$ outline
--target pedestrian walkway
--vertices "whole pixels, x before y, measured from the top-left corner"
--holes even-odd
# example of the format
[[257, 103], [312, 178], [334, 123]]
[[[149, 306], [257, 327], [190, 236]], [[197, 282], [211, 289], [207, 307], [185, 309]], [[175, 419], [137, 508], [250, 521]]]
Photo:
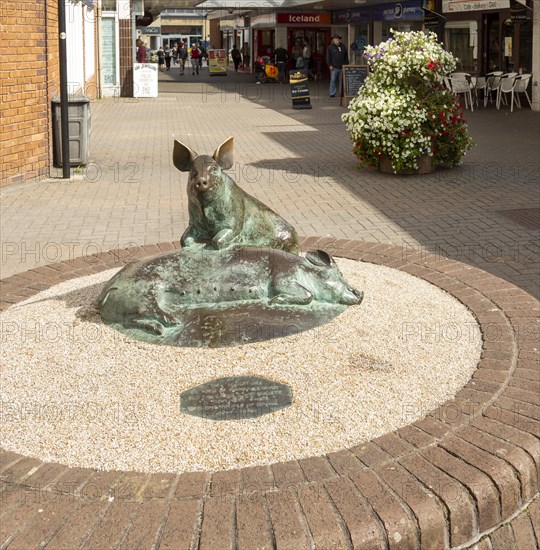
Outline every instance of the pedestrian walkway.
[[[455, 398], [414, 423], [369, 442], [323, 456], [228, 471], [149, 474], [72, 468], [5, 451], [0, 451], [0, 548], [23, 550], [31, 548], [196, 548], [211, 550], [254, 548], [471, 548], [479, 549], [538, 548], [540, 541], [540, 507], [538, 497], [538, 302], [529, 295], [539, 295], [538, 276], [540, 114], [525, 110], [480, 109], [468, 115], [472, 137], [478, 142], [461, 167], [424, 176], [386, 176], [370, 170], [358, 171], [340, 115], [346, 110], [329, 97], [325, 81], [311, 84], [312, 110], [292, 111], [288, 85], [254, 83], [254, 75], [230, 72], [225, 76], [180, 74], [176, 67], [160, 75], [160, 96], [156, 99], [111, 98], [92, 102], [91, 163], [74, 172], [70, 182], [56, 178], [1, 188], [2, 309], [58, 282], [122, 265], [126, 259], [174, 248], [187, 223], [186, 174], [177, 172], [172, 163], [173, 139], [180, 140], [198, 153], [211, 153], [227, 136], [235, 136], [235, 164], [230, 173], [241, 186], [293, 223], [303, 237], [303, 248], [321, 247], [337, 255], [385, 265], [423, 278], [449, 292], [469, 307], [480, 323], [484, 337], [482, 358], [472, 379]], [[19, 414], [7, 406], [3, 414]]]
[[[476, 265], [512, 282], [538, 297], [538, 236], [540, 115], [527, 109], [497, 111], [493, 106], [467, 114], [476, 145], [459, 169], [441, 170], [428, 176], [406, 177], [382, 175], [373, 170], [357, 171], [348, 136], [339, 116], [345, 111], [337, 99], [328, 98], [326, 82], [310, 83], [312, 110], [292, 111], [288, 84], [255, 84], [253, 75], [228, 71], [228, 76], [209, 76], [206, 65], [198, 76], [180, 75], [177, 66], [160, 75], [160, 96], [155, 99], [111, 98], [92, 101], [91, 163], [74, 172], [70, 182], [57, 179], [13, 185], [1, 189], [2, 277], [50, 262], [112, 248], [174, 240], [180, 236], [187, 222], [186, 175], [176, 171], [171, 161], [173, 139], [179, 139], [199, 153], [212, 153], [216, 146], [231, 134], [235, 137], [235, 164], [231, 174], [244, 189], [271, 206], [297, 227], [299, 234], [390, 243], [402, 246], [404, 255], [418, 251], [432, 252]], [[507, 210], [520, 210], [523, 218], [508, 216]]]

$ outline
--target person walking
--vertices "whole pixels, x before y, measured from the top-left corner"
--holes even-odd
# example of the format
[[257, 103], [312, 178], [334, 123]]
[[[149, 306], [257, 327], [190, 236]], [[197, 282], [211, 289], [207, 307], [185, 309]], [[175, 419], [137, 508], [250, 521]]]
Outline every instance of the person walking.
[[309, 79], [314, 81], [314, 75], [312, 71], [312, 55], [311, 48], [308, 41], [304, 37], [302, 52], [303, 65]]
[[171, 67], [172, 52], [169, 45], [168, 44], [165, 48], [164, 52], [165, 54], [165, 58], [166, 70], [169, 71]]
[[192, 44], [191, 53], [192, 75], [196, 75], [195, 74], [199, 75], [199, 67], [201, 59], [201, 52], [199, 48], [198, 47], [197, 43]]
[[185, 43], [182, 42], [180, 45], [178, 55], [180, 66], [180, 75], [184, 75], [186, 59], [187, 59], [188, 55], [187, 49]]
[[286, 72], [287, 64], [289, 57], [288, 52], [281, 43], [274, 53], [274, 60], [278, 69], [278, 80], [281, 84], [286, 82]]
[[161, 45], [157, 52], [158, 62], [160, 72], [164, 72], [165, 60], [165, 53], [162, 46], [161, 48]]
[[238, 49], [236, 45], [234, 45], [230, 52], [233, 63], [234, 64], [235, 72], [238, 72], [238, 68], [242, 59], [241, 53], [239, 49]]
[[334, 34], [332, 37], [332, 42], [327, 50], [326, 57], [326, 62], [329, 67], [331, 74], [329, 93], [330, 97], [335, 97], [337, 87], [338, 95], [341, 96], [342, 81], [342, 67], [349, 64], [348, 53], [347, 48], [341, 42], [341, 36]]
[[172, 49], [171, 54], [172, 55], [173, 65], [175, 66], [177, 65], [178, 53], [178, 46], [179, 45], [175, 44]]
[[136, 58], [138, 63], [146, 63], [147, 61], [147, 54], [145, 44], [143, 40], [139, 39], [137, 39], [136, 43], [137, 47]]
[[302, 55], [303, 51], [303, 41], [301, 37], [297, 37], [294, 45], [292, 49], [292, 53], [294, 60], [294, 64], [296, 68], [304, 68], [304, 63]]

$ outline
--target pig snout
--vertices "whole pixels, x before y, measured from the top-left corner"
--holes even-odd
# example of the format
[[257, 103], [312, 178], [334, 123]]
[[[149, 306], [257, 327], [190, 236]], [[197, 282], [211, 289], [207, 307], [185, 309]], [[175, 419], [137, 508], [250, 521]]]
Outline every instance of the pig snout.
[[194, 182], [194, 186], [197, 191], [202, 192], [208, 191], [212, 186], [212, 183], [209, 178], [204, 177], [200, 177]]
[[362, 292], [352, 288], [346, 288], [341, 297], [340, 298], [340, 303], [347, 305], [354, 305], [359, 304], [362, 302], [364, 294]]

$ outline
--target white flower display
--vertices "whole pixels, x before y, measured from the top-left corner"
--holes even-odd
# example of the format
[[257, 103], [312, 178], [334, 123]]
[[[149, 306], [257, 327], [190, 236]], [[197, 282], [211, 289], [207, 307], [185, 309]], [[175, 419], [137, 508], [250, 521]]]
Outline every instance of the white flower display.
[[[394, 171], [417, 167], [418, 158], [423, 155], [433, 155], [439, 140], [448, 141], [450, 146], [440, 149], [440, 154], [435, 154], [438, 164], [455, 165], [472, 145], [456, 98], [442, 86], [444, 75], [456, 68], [456, 59], [439, 44], [434, 33], [426, 34], [419, 32], [394, 32], [394, 37], [376, 46], [366, 46], [365, 53], [370, 71], [363, 87], [349, 105], [349, 111], [342, 116], [354, 144], [354, 150], [363, 166], [377, 166], [382, 156], [390, 157]], [[461, 138], [453, 130], [462, 134]]]

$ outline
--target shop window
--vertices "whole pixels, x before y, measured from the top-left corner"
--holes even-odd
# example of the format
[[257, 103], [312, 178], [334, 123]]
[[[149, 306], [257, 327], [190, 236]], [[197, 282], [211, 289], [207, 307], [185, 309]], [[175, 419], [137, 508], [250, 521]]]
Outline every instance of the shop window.
[[365, 48], [369, 43], [369, 27], [368, 23], [363, 23], [363, 24], [352, 27], [351, 34], [353, 41], [349, 46], [350, 60], [352, 64], [363, 64], [367, 61], [363, 57], [363, 55]]
[[116, 11], [116, 0], [102, 0], [101, 8], [103, 10], [101, 11], [114, 12]]
[[478, 44], [477, 21], [452, 21], [446, 23], [445, 30], [445, 42], [447, 49], [458, 59], [457, 66], [458, 71], [473, 73], [477, 73]]

